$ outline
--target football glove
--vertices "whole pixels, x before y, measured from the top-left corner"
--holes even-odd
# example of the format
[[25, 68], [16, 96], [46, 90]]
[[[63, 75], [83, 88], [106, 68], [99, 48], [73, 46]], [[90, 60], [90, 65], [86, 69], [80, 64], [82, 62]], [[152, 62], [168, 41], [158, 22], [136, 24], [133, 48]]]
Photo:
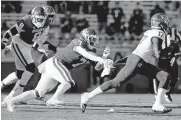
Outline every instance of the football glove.
[[106, 59], [104, 62], [104, 69], [101, 74], [101, 77], [104, 77], [105, 75], [109, 75], [111, 70], [111, 68], [115, 68], [113, 65], [113, 61], [110, 59]]
[[109, 47], [106, 47], [104, 51], [102, 56], [105, 58], [107, 58], [110, 54], [111, 51]]

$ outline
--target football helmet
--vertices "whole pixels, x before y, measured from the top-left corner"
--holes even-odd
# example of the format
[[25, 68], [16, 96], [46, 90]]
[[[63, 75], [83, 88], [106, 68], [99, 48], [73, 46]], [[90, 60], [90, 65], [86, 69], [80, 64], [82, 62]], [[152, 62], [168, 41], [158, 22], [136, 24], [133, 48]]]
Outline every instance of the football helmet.
[[32, 19], [32, 23], [38, 28], [39, 28], [43, 27], [46, 21], [47, 17], [47, 16], [44, 9], [41, 7], [36, 7], [32, 10], [31, 15]]
[[151, 28], [155, 29], [159, 29], [163, 30], [168, 33], [170, 32], [170, 28], [171, 24], [167, 15], [163, 13], [158, 13], [154, 14], [151, 18]]
[[54, 22], [55, 20], [55, 15], [56, 17], [55, 13], [56, 15], [54, 8], [50, 6], [43, 6], [44, 9], [46, 14], [47, 14], [48, 20], [49, 18], [50, 22]]
[[87, 42], [90, 47], [97, 48], [99, 44], [99, 37], [97, 36], [95, 31], [91, 28], [87, 28], [83, 29], [80, 33], [80, 37], [82, 41], [83, 40]]

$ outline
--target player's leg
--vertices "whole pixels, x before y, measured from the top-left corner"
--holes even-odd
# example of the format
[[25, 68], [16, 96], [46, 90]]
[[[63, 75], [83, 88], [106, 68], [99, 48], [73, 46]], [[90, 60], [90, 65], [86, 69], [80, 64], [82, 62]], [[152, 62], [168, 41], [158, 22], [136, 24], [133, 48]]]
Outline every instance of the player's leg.
[[31, 53], [31, 47], [24, 46], [20, 44], [12, 43], [12, 49], [11, 49], [14, 54], [17, 59], [17, 63], [15, 60], [16, 63], [15, 63], [18, 70], [19, 66], [23, 67], [21, 66], [23, 66], [24, 71], [22, 75], [20, 80], [19, 85], [14, 94], [14, 96], [19, 94], [23, 92], [24, 88], [29, 80], [33, 74], [35, 70], [35, 66], [34, 61], [32, 58]]
[[53, 78], [59, 82], [61, 83], [58, 87], [56, 91], [52, 97], [45, 103], [48, 105], [57, 105], [62, 104], [61, 97], [67, 90], [71, 88], [72, 87], [70, 86], [75, 84], [73, 79], [72, 78], [68, 69], [55, 57], [53, 57], [51, 63], [52, 61], [52, 68], [51, 68], [54, 74], [53, 76], [52, 74], [52, 78]]
[[34, 99], [38, 97], [42, 97], [53, 88], [57, 85], [58, 82], [54, 80], [52, 80], [52, 79], [49, 75], [45, 74], [42, 74], [41, 78], [36, 88], [33, 90], [28, 91], [24, 92], [21, 94], [11, 98], [6, 101], [8, 111], [13, 112], [14, 108], [14, 105], [20, 102], [24, 102]]
[[[15, 92], [15, 90], [16, 92], [19, 87], [19, 81], [20, 83], [19, 79], [20, 79], [23, 72], [22, 70], [16, 70], [16, 76], [18, 77], [18, 81], [16, 83], [14, 87], [8, 95], [3, 99], [2, 104], [1, 102], [2, 107], [5, 107], [6, 106], [5, 101], [10, 98], [14, 96]], [[16, 64], [16, 59], [15, 62]]]
[[10, 73], [6, 78], [4, 78], [1, 82], [1, 89], [2, 89], [7, 86], [12, 84], [18, 81], [18, 79], [15, 72]]
[[[15, 85], [14, 87], [8, 95], [4, 98], [2, 103], [1, 103], [4, 107], [4, 101], [5, 103], [6, 99], [8, 99], [14, 96], [15, 92], [15, 90], [16, 92], [19, 87], [19, 81], [20, 83], [19, 79], [20, 79], [23, 72], [22, 70], [16, 70], [16, 72], [15, 73], [18, 79], [18, 80]], [[16, 63], [16, 60], [15, 61]]]
[[166, 92], [165, 96], [165, 100], [169, 103], [173, 102], [172, 101], [171, 95], [170, 94], [172, 93], [175, 86], [178, 80], [178, 66], [176, 62], [173, 66], [170, 66], [169, 70], [168, 68], [168, 72], [169, 72], [171, 76], [171, 80], [169, 84], [169, 87], [168, 92]]
[[153, 106], [152, 105], [152, 110], [155, 112], [159, 112], [164, 113], [169, 112], [172, 110], [168, 108], [167, 109], [164, 105], [163, 107], [162, 101], [166, 92], [167, 91], [170, 80], [170, 75], [166, 72], [159, 68], [153, 65], [146, 63], [148, 64], [145, 64], [139, 72], [139, 73], [148, 77], [151, 78], [151, 77], [156, 79], [160, 81], [159, 82], [157, 94], [155, 102]]
[[[104, 92], [113, 88], [115, 88], [123, 84], [129, 79], [135, 75], [137, 70], [135, 69], [138, 69], [139, 63], [141, 59], [139, 56], [132, 54], [128, 56], [128, 59], [125, 66], [121, 69], [115, 78], [109, 81], [104, 82], [103, 84], [95, 89], [91, 92], [89, 93], [85, 93], [81, 95], [81, 102], [80, 106], [82, 110], [82, 112], [84, 112], [86, 108], [86, 104], [93, 98], [99, 94], [100, 94]], [[140, 64], [141, 66], [141, 63]]]

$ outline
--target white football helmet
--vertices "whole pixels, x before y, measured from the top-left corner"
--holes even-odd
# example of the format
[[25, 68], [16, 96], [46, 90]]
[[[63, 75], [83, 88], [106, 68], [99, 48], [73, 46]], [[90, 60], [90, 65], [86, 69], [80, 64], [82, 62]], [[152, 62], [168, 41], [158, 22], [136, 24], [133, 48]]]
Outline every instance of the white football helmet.
[[36, 7], [32, 10], [31, 15], [32, 19], [32, 23], [38, 28], [39, 28], [43, 27], [46, 21], [47, 17], [47, 16], [44, 9], [41, 7]]

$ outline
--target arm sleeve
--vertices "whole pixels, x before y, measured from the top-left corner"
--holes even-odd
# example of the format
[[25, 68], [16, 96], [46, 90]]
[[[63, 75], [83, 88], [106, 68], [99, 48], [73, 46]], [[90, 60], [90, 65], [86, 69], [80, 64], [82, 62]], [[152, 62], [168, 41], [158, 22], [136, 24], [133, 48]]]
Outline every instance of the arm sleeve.
[[14, 25], [10, 28], [10, 29], [5, 32], [4, 37], [4, 38], [9, 39], [11, 37], [12, 37], [17, 34], [21, 32], [22, 30], [21, 26], [22, 28], [24, 24], [23, 23], [19, 24], [19, 25], [18, 27], [18, 23]]
[[25, 21], [21, 20], [14, 25], [8, 30], [4, 33], [2, 41], [3, 44], [7, 44], [8, 43], [10, 38], [19, 33], [22, 31], [23, 31], [24, 26], [24, 22]]
[[104, 63], [104, 59], [96, 55], [89, 52], [83, 48], [79, 46], [74, 46], [73, 49], [75, 51], [82, 55], [84, 57], [90, 60], [97, 62]]

